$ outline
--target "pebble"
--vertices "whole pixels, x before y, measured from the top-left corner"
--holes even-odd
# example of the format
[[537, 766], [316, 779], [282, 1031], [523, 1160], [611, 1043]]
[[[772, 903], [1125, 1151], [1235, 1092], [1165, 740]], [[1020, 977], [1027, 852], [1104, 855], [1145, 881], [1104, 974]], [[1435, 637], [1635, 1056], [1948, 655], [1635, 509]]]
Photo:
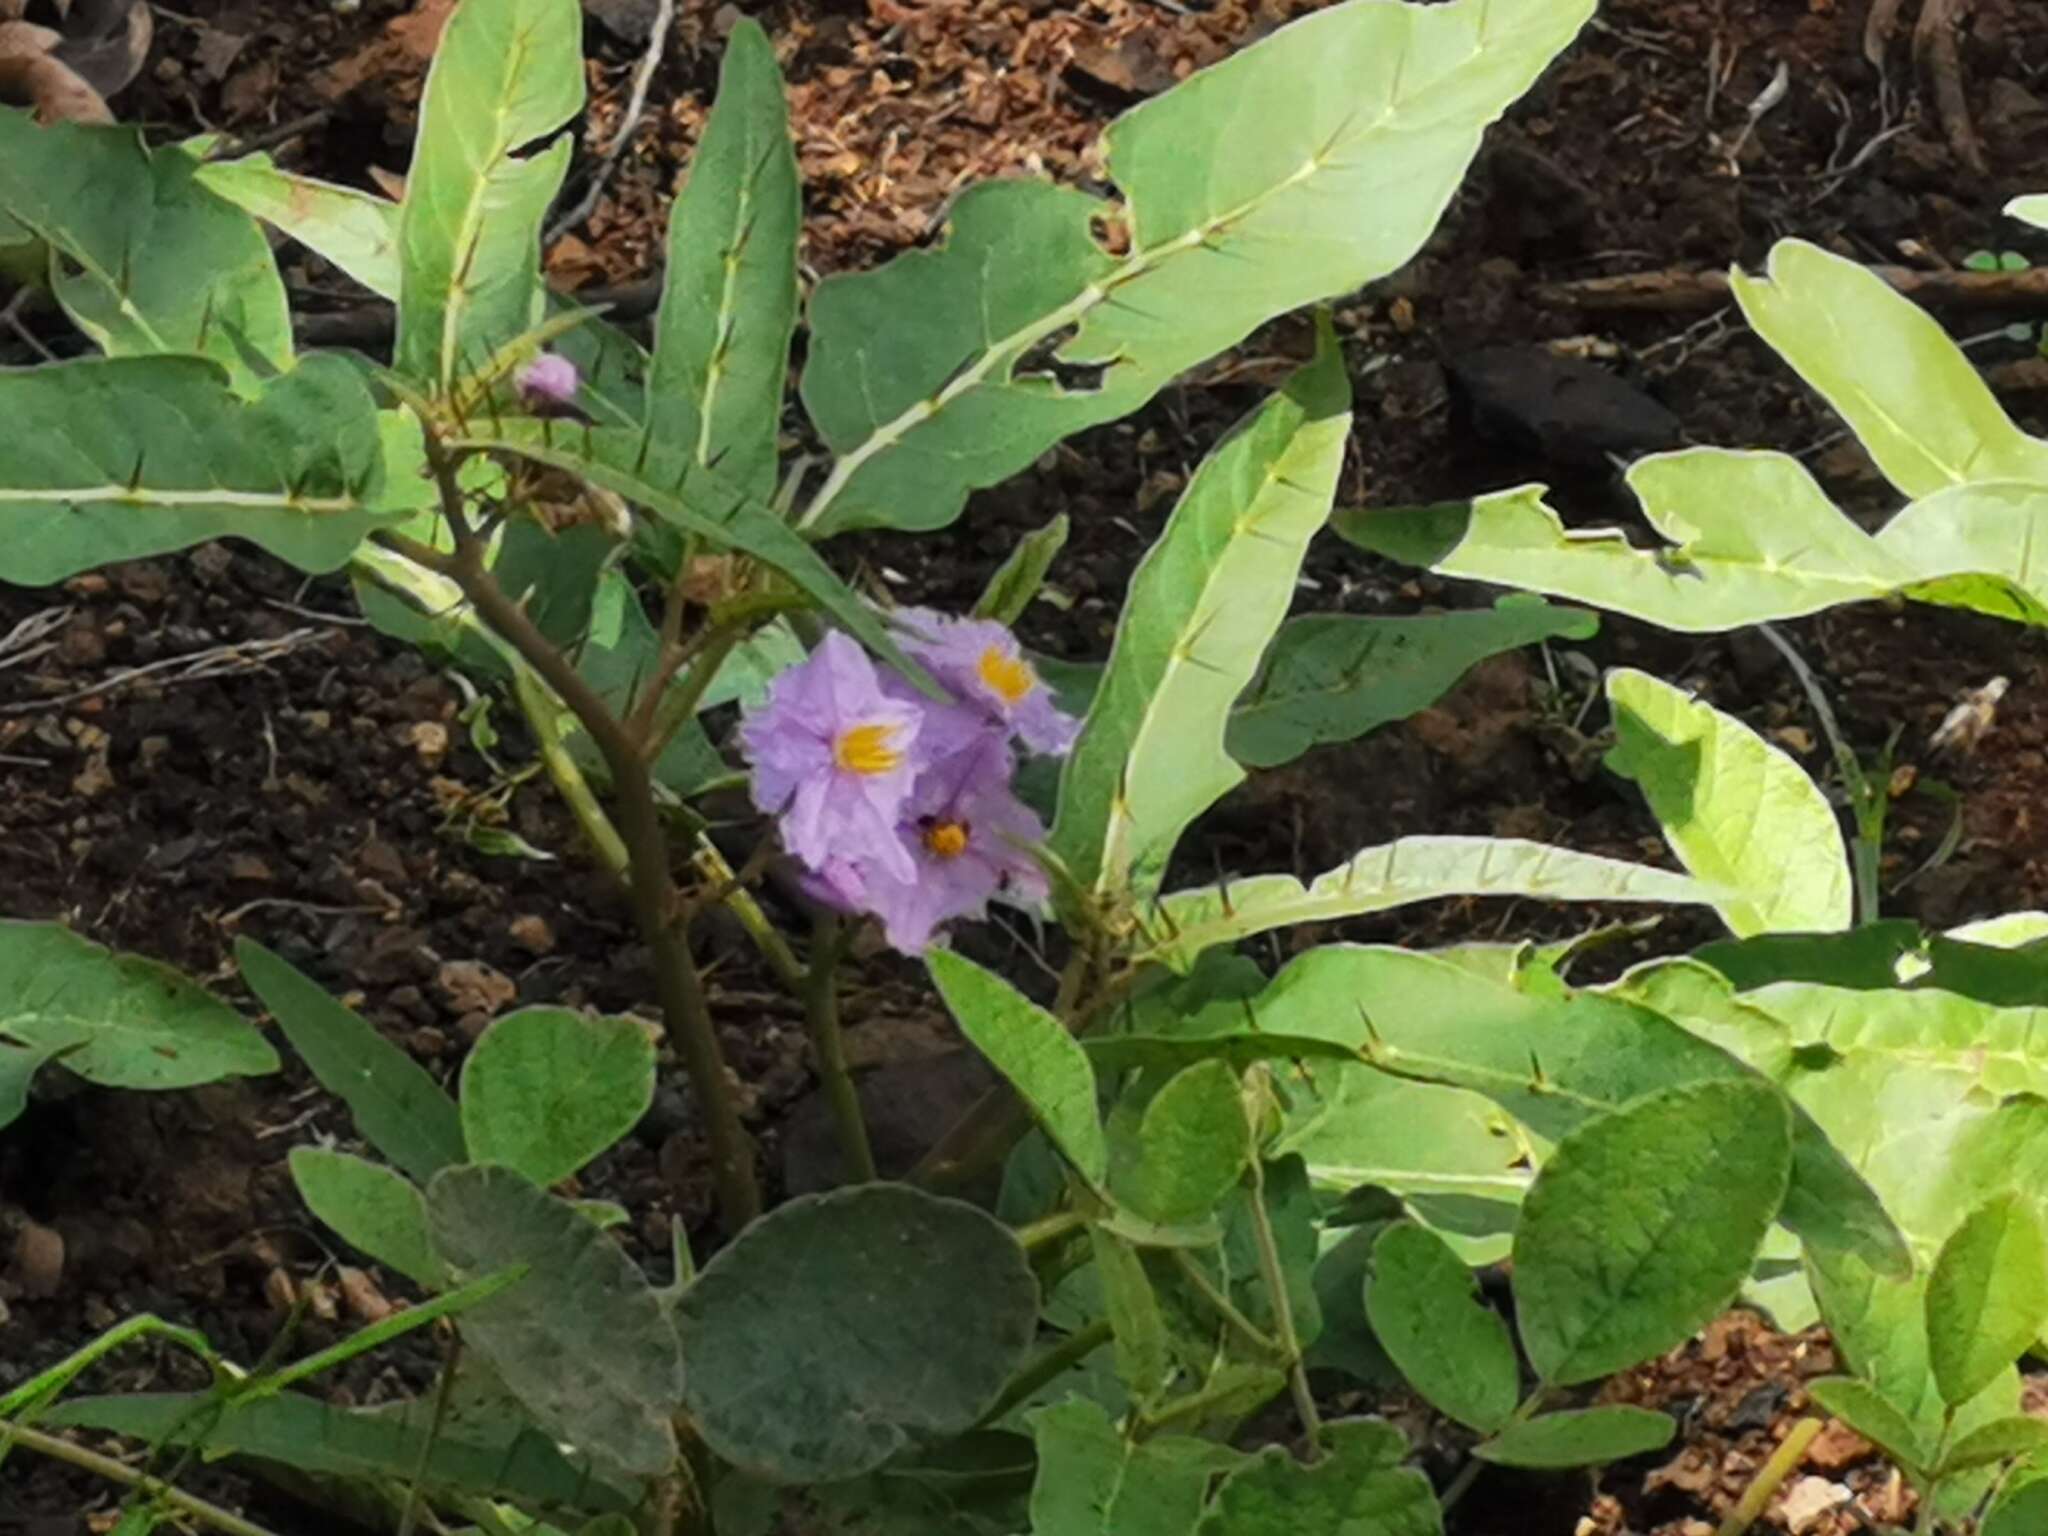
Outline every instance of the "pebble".
[[553, 952], [557, 945], [556, 935], [547, 920], [537, 914], [527, 914], [516, 917], [509, 926], [508, 932], [513, 942], [534, 956], [543, 956]]

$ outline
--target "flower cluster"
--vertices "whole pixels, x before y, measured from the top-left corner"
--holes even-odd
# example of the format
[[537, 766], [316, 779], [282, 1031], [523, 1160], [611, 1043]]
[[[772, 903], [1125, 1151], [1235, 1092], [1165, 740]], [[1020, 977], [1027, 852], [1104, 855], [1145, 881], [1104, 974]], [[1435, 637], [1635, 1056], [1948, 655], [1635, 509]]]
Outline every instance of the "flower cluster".
[[1046, 836], [1038, 817], [1013, 794], [1014, 740], [1033, 752], [1064, 755], [1078, 734], [1078, 721], [1060, 711], [1005, 626], [913, 609], [896, 614], [905, 651], [919, 660], [954, 697], [948, 704], [928, 699], [895, 673], [877, 668], [857, 643], [835, 631], [807, 659], [777, 676], [763, 705], [746, 715], [739, 730], [757, 807], [779, 818], [784, 847], [808, 868], [812, 893], [837, 907], [879, 916], [890, 944], [907, 953], [922, 953], [940, 927], [959, 918], [982, 916], [991, 898], [1033, 907], [1046, 899], [1045, 877], [1025, 849]]

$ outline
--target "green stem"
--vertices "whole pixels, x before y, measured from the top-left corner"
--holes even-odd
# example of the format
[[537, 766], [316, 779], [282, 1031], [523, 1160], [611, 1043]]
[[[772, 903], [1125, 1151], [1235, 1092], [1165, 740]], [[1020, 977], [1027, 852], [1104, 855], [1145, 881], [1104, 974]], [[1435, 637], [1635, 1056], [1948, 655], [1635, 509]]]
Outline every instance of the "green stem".
[[1037, 1253], [1060, 1241], [1074, 1232], [1086, 1226], [1088, 1218], [1078, 1211], [1068, 1210], [1058, 1212], [1015, 1229], [1016, 1240], [1030, 1253]]
[[721, 900], [735, 916], [784, 986], [799, 999], [804, 996], [808, 976], [779, 930], [773, 925], [723, 854], [707, 834], [699, 833], [692, 862], [719, 893]]
[[1255, 1349], [1269, 1356], [1281, 1356], [1284, 1352], [1281, 1344], [1251, 1322], [1215, 1284], [1185, 1250], [1175, 1249], [1170, 1251], [1176, 1267], [1193, 1290], [1235, 1331]]
[[669, 863], [669, 850], [642, 742], [631, 733], [561, 651], [552, 645], [483, 564], [481, 547], [467, 529], [455, 458], [428, 432], [425, 442], [445, 514], [459, 541], [454, 557], [393, 532], [380, 535], [409, 558], [454, 580], [484, 623], [512, 645], [574, 714], [606, 761], [617, 805], [617, 828], [629, 854], [629, 894], [635, 919], [654, 966], [657, 995], [668, 1034], [684, 1061], [705, 1127], [721, 1219], [727, 1231], [736, 1234], [761, 1212], [751, 1139], [746, 1132], [685, 925], [676, 921], [679, 905]]
[[[1469, 1458], [1441, 1496], [1439, 1502], [1441, 1510], [1446, 1513], [1460, 1501], [1488, 1464], [1475, 1456]], [[1527, 1421], [1537, 1413], [1550, 1394], [1551, 1388], [1545, 1384], [1539, 1384], [1518, 1406], [1503, 1426], [1502, 1430]]]
[[142, 1314], [126, 1319], [0, 1398], [0, 1419], [8, 1418], [67, 1385], [70, 1381], [104, 1356], [132, 1341], [144, 1337], [162, 1337], [189, 1350], [218, 1375], [226, 1373], [238, 1374], [219, 1357], [205, 1336], [186, 1328], [168, 1323], [153, 1314]]
[[1803, 1460], [1812, 1442], [1823, 1429], [1823, 1420], [1809, 1416], [1797, 1422], [1747, 1488], [1739, 1502], [1718, 1528], [1716, 1536], [1744, 1536], [1763, 1513], [1783, 1483]]
[[10, 1425], [6, 1433], [15, 1443], [135, 1490], [229, 1536], [276, 1536], [272, 1531], [109, 1457], [95, 1453], [60, 1437], [19, 1425]]
[[537, 744], [541, 759], [552, 783], [570, 809], [598, 861], [623, 888], [629, 881], [630, 854], [583, 772], [560, 738], [558, 705], [542, 683], [523, 664], [513, 669], [514, 693]]
[[1020, 1370], [994, 1403], [982, 1416], [975, 1427], [985, 1428], [997, 1422], [1043, 1387], [1113, 1339], [1113, 1329], [1107, 1319], [1098, 1319], [1067, 1336], [1044, 1351]]
[[444, 1358], [441, 1376], [437, 1384], [429, 1432], [422, 1442], [415, 1463], [397, 1536], [411, 1536], [422, 1508], [422, 1491], [433, 1448], [441, 1436], [452, 1396], [455, 1375], [461, 1356], [461, 1336], [451, 1331]]
[[814, 924], [810, 961], [803, 988], [804, 1013], [819, 1077], [833, 1115], [847, 1172], [854, 1183], [875, 1182], [878, 1174], [856, 1086], [847, 1065], [838, 1006], [837, 981], [840, 935], [837, 913], [821, 911]]
[[1256, 1141], [1251, 1147], [1250, 1170], [1252, 1193], [1250, 1207], [1263, 1283], [1267, 1289], [1294, 1403], [1308, 1440], [1310, 1461], [1320, 1454], [1321, 1421], [1309, 1386], [1302, 1350], [1294, 1324], [1285, 1275], [1265, 1198], [1265, 1178]]

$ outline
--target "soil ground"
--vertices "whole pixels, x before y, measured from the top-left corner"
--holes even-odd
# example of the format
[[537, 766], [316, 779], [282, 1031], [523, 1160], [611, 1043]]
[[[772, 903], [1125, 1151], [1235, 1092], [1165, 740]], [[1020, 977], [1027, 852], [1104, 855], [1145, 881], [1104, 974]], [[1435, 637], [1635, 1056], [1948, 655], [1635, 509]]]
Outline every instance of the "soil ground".
[[[158, 957], [232, 990], [231, 942], [252, 935], [328, 982], [438, 1073], [453, 1074], [473, 1033], [513, 999], [644, 1010], [652, 988], [629, 924], [578, 862], [573, 829], [537, 787], [511, 792], [501, 814], [548, 862], [487, 856], [462, 835], [502, 778], [469, 737], [458, 683], [359, 623], [344, 584], [306, 581], [242, 546], [216, 546], [35, 591], [0, 587], [0, 636], [33, 622], [52, 644], [0, 654], [0, 914], [65, 920], [100, 941]], [[1759, 265], [1773, 239], [1795, 233], [1866, 261], [1941, 268], [1988, 246], [2048, 259], [2048, 240], [1998, 219], [2001, 204], [2048, 181], [2048, 10], [2024, 0], [1978, 0], [1959, 28], [1960, 77], [1984, 138], [1988, 175], [1958, 162], [1899, 37], [1874, 69], [1857, 0], [1616, 0], [1497, 132], [1423, 255], [1339, 310], [1360, 403], [1345, 502], [1393, 506], [1547, 479], [1574, 522], [1626, 522], [1635, 515], [1610, 473], [1476, 437], [1450, 405], [1446, 366], [1479, 346], [1576, 341], [1671, 410], [1688, 440], [1794, 451], [1859, 515], [1891, 509], [1869, 461], [1732, 310], [1604, 315], [1540, 303], [1537, 284], [1654, 269]], [[290, 1145], [347, 1133], [346, 1117], [291, 1064], [281, 1076], [168, 1095], [53, 1093], [0, 1138], [0, 1386], [137, 1310], [195, 1324], [238, 1359], [261, 1356], [301, 1294], [303, 1348], [356, 1327], [366, 1304], [328, 1279], [329, 1240], [302, 1212], [282, 1163]], [[985, 174], [1092, 175], [1089, 146], [1114, 114], [1310, 6], [1157, 0], [798, 0], [761, 11], [787, 68], [806, 183], [810, 271], [864, 266], [934, 235], [958, 186]], [[1624, 787], [1576, 765], [1537, 657], [1495, 661], [1416, 719], [1261, 776], [1207, 821], [1195, 845], [1226, 869], [1323, 869], [1367, 844], [1418, 831], [1516, 834], [1637, 858], [1663, 858], [1652, 821]], [[1901, 760], [1958, 792], [1962, 830], [1952, 853], [1888, 897], [1891, 911], [1937, 923], [2048, 904], [2048, 647], [2038, 635], [1958, 614], [1868, 606], [1785, 627], [1866, 757], [1899, 729]], [[1124, 422], [1072, 439], [938, 536], [866, 538], [838, 557], [918, 602], [961, 608], [1019, 534], [1064, 511], [1075, 534], [1025, 632], [1048, 652], [1100, 657], [1131, 569], [1202, 453], [1305, 346], [1298, 321], [1276, 325]], [[156, 55], [118, 109], [162, 131], [272, 135], [292, 168], [366, 187], [404, 168], [426, 51], [446, 4], [368, 0], [358, 11], [268, 0], [190, 0], [159, 15]], [[1709, 1531], [1791, 1420], [1829, 1348], [1736, 1318], [1612, 1390], [1687, 1410], [1677, 1451], [1585, 1479], [1488, 1475], [1453, 1524], [1466, 1535]], [[633, 281], [659, 259], [661, 215], [705, 112], [732, 6], [685, 5], [634, 142], [588, 222], [550, 248], [549, 271], [565, 288]], [[1646, 666], [1750, 720], [1824, 774], [1828, 749], [1790, 673], [1770, 648], [1741, 638], [1682, 638], [1608, 620], [1587, 656]], [[714, 1004], [773, 1168], [807, 1136], [800, 1020], [730, 934], [712, 931]], [[658, 1272], [668, 1217], [702, 1224], [710, 1207], [685, 1093], [673, 1073], [646, 1124], [584, 1179], [637, 1214], [628, 1239]], [[1368, 614], [1475, 605], [1490, 594], [1377, 562], [1331, 539], [1311, 556], [1303, 606]], [[845, 1007], [864, 1060], [886, 1060], [945, 1040], [915, 968], [875, 956], [860, 965]], [[1579, 931], [1596, 915], [1521, 902], [1423, 905], [1352, 927], [1355, 936], [1417, 945]], [[0, 1465], [0, 1533], [106, 1530], [110, 1490], [20, 1453]], [[591, 0], [588, 153], [615, 132], [652, 3]], [[1800, 1528], [1829, 1536], [1899, 1513], [1888, 1471], [1865, 1444], [1834, 1434], [1810, 1469], [1855, 1491], [1856, 1502]], [[1927, 736], [1962, 692], [2002, 674], [2013, 687], [1975, 755], [1933, 763]], [[1915, 790], [1896, 802], [1888, 879], [1927, 863], [1950, 826], [1949, 802]], [[333, 1519], [214, 1469], [191, 1483], [293, 1536], [332, 1531]], [[357, 1403], [415, 1389], [429, 1363], [395, 1352], [334, 1384]], [[347, 281], [293, 253], [287, 279], [306, 314], [354, 312]], [[92, 1379], [96, 1388], [189, 1385], [172, 1358], [135, 1350]], [[1032, 983], [1028, 937], [993, 928], [974, 942]], [[947, 1094], [926, 1088], [896, 1107], [906, 1140], [945, 1114]], [[64, 1238], [56, 1270], [8, 1250], [25, 1222]], [[1705, 938], [1701, 921], [1671, 919], [1619, 958]], [[1992, 333], [2024, 312], [1947, 316], [1956, 335]], [[1750, 108], [1782, 66], [1787, 90], [1745, 136]], [[1988, 366], [2031, 350], [1994, 335], [1971, 349]], [[2043, 399], [2015, 391], [2007, 408], [2040, 431]]]

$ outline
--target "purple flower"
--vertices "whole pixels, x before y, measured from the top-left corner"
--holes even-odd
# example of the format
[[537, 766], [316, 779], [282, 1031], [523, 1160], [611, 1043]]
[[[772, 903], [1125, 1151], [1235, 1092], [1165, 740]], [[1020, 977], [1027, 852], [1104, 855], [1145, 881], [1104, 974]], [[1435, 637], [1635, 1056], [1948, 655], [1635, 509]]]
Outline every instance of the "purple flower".
[[530, 400], [560, 404], [574, 403], [580, 384], [580, 376], [576, 366], [570, 359], [556, 354], [543, 352], [522, 365], [515, 374], [515, 381], [522, 394]]
[[1031, 751], [1060, 756], [1070, 749], [1080, 730], [1079, 721], [1057, 708], [1047, 687], [1023, 655], [1018, 641], [1008, 628], [996, 621], [952, 618], [927, 609], [901, 609], [894, 618], [908, 632], [904, 648], [928, 667], [949, 690], [1019, 737]]
[[772, 682], [766, 702], [743, 718], [739, 738], [753, 768], [753, 801], [762, 811], [780, 817], [784, 847], [816, 872], [836, 862], [910, 880], [917, 869], [897, 830], [920, 763], [912, 754], [924, 721], [918, 706], [886, 696], [872, 662], [856, 642], [834, 631], [805, 661], [785, 670]]
[[880, 866], [825, 875], [826, 887], [848, 904], [874, 913], [882, 920], [889, 944], [906, 954], [922, 953], [939, 927], [957, 919], [982, 917], [991, 898], [1035, 906], [1048, 895], [1044, 876], [1025, 849], [1047, 835], [1041, 821], [1010, 790], [1014, 763], [1004, 734], [983, 725], [967, 743], [937, 759], [918, 776], [899, 828], [900, 842], [914, 868], [910, 877]]

